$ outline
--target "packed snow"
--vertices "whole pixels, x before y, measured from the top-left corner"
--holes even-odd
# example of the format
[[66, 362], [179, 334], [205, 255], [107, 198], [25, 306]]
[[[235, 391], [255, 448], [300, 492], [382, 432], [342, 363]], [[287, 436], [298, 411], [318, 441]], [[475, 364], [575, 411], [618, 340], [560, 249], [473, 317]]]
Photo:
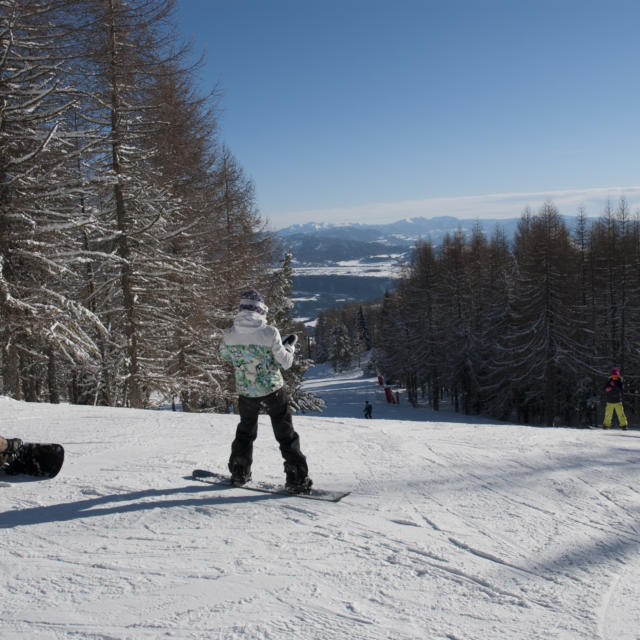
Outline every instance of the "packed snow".
[[[294, 417], [316, 487], [352, 490], [339, 504], [199, 484], [188, 477], [195, 466], [224, 471], [237, 420], [235, 416], [23, 403], [0, 397], [1, 434], [33, 441], [58, 441], [66, 447], [67, 458], [60, 476], [48, 481], [11, 482], [0, 489], [2, 638], [179, 639], [440, 639], [444, 640], [545, 639], [631, 640], [640, 637], [640, 431], [610, 431], [516, 426], [409, 407], [401, 394], [399, 405], [388, 405], [375, 379], [353, 372], [334, 377], [326, 368], [316, 368], [307, 384], [328, 401], [327, 414]], [[281, 459], [267, 420], [262, 417], [253, 470], [254, 477], [277, 482], [283, 478]], [[373, 402], [373, 421], [361, 417], [365, 398]]]

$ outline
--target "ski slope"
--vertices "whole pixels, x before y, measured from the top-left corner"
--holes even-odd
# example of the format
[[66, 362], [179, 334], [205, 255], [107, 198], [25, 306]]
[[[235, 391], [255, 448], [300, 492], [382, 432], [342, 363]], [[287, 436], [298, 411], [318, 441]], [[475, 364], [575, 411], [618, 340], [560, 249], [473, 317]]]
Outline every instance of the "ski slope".
[[[307, 383], [330, 402], [325, 417], [296, 416], [295, 420], [316, 486], [353, 492], [338, 504], [207, 486], [187, 478], [194, 466], [224, 470], [237, 419], [233, 416], [21, 403], [0, 397], [0, 434], [31, 440], [63, 442], [68, 452], [65, 467], [54, 480], [16, 483], [0, 488], [1, 640], [48, 639], [284, 639], [441, 640], [536, 639], [630, 640], [640, 638], [640, 432], [534, 428], [470, 420], [451, 414], [386, 405], [380, 386], [354, 372], [335, 377], [320, 368]], [[282, 463], [267, 420], [263, 421], [256, 447], [253, 477], [275, 481], [282, 479]], [[373, 421], [361, 418], [365, 397], [374, 402]]]

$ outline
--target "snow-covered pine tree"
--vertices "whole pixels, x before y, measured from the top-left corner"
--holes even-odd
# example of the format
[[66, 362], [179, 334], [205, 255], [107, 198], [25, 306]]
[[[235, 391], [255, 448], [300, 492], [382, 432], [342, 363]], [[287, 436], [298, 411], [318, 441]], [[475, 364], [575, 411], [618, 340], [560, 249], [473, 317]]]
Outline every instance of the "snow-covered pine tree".
[[169, 392], [173, 385], [167, 364], [175, 351], [175, 330], [182, 322], [180, 299], [184, 294], [185, 277], [202, 269], [195, 255], [175, 250], [184, 237], [186, 217], [172, 181], [163, 180], [159, 137], [166, 129], [160, 119], [160, 106], [155, 96], [159, 78], [178, 73], [179, 59], [171, 34], [173, 2], [169, 0], [88, 0], [74, 3], [83, 50], [76, 66], [78, 86], [82, 88], [83, 99], [78, 109], [79, 119], [88, 141], [83, 157], [87, 190], [95, 205], [101, 231], [88, 238], [90, 245], [102, 248], [105, 259], [93, 267], [96, 278], [95, 308], [111, 332], [105, 366], [114, 385], [110, 401], [137, 407], [144, 406], [153, 390]]
[[481, 410], [500, 419], [507, 420], [511, 418], [513, 407], [513, 399], [509, 380], [504, 374], [507, 369], [504, 361], [509, 359], [509, 353], [501, 351], [500, 347], [508, 333], [509, 321], [510, 298], [513, 288], [514, 263], [507, 239], [502, 229], [497, 227], [489, 243], [486, 272], [478, 286], [477, 294], [483, 298], [483, 314], [481, 320], [479, 343], [479, 351], [483, 364], [479, 373], [480, 381]]
[[77, 281], [79, 261], [87, 259], [87, 253], [79, 242], [82, 230], [90, 228], [92, 220], [77, 204], [78, 181], [72, 170], [76, 162], [72, 128], [68, 116], [76, 94], [62, 76], [68, 53], [64, 49], [69, 29], [60, 3], [32, 0], [0, 0], [0, 341], [2, 345], [2, 392], [19, 399], [58, 401], [59, 395], [58, 358], [74, 361], [88, 360], [99, 355], [89, 327], [101, 328], [97, 318], [73, 298]]
[[323, 312], [319, 312], [314, 329], [315, 359], [316, 362], [321, 363], [326, 362], [328, 358], [328, 330], [326, 316]]
[[293, 325], [294, 321], [292, 315], [294, 304], [292, 300], [293, 288], [293, 277], [292, 256], [291, 251], [287, 251], [282, 259], [280, 268], [273, 271], [270, 284], [266, 295], [269, 307], [269, 321], [277, 327], [282, 335], [288, 334], [293, 332]]
[[[433, 246], [429, 243], [417, 244], [413, 260], [406, 279], [402, 284], [401, 295], [396, 307], [405, 315], [408, 338], [398, 344], [403, 349], [401, 357], [394, 362], [404, 360], [410, 363], [408, 371], [407, 391], [411, 402], [418, 403], [418, 389], [425, 391], [431, 406], [437, 411], [440, 405], [441, 373], [443, 369], [442, 345], [444, 341], [443, 331], [449, 324], [441, 322], [443, 318], [440, 285], [440, 267]], [[384, 345], [390, 342], [389, 347], [393, 348], [393, 341], [387, 340], [387, 332], [397, 332], [397, 328], [393, 328], [394, 304], [386, 299], [379, 317], [385, 326], [389, 325], [382, 335], [380, 329], [377, 333], [376, 345], [382, 340]], [[393, 368], [398, 371], [396, 363]]]
[[[175, 230], [165, 238], [166, 249], [170, 254], [188, 259], [192, 263], [175, 276], [178, 286], [173, 302], [176, 316], [168, 361], [171, 399], [179, 396], [183, 411], [194, 411], [205, 405], [213, 390], [221, 391], [219, 381], [226, 379], [225, 368], [220, 360], [217, 342], [220, 332], [218, 328], [228, 317], [228, 287], [214, 286], [220, 275], [210, 259], [219, 247], [220, 239], [226, 237], [226, 230], [220, 231], [216, 185], [220, 181], [219, 172], [222, 164], [229, 161], [229, 153], [225, 158], [218, 141], [217, 96], [215, 89], [208, 95], [202, 95], [194, 89], [196, 66], [187, 70], [170, 61], [166, 66], [166, 71], [157, 77], [151, 90], [152, 101], [158, 105], [158, 129], [151, 132], [151, 143], [157, 144], [157, 152], [152, 159], [165, 184], [172, 184], [172, 192], [181, 204], [172, 223]], [[228, 210], [225, 216], [232, 216], [234, 211]]]
[[516, 238], [514, 252], [517, 263], [515, 282], [516, 287], [511, 308], [512, 325], [506, 336], [505, 351], [510, 354], [510, 366], [502, 372], [513, 388], [521, 419], [525, 422], [542, 422], [551, 425], [566, 405], [566, 395], [576, 364], [573, 355], [574, 334], [573, 301], [577, 290], [572, 286], [577, 264], [577, 256], [564, 223], [556, 208], [547, 202], [536, 217], [524, 216]]
[[369, 351], [372, 346], [368, 323], [364, 313], [362, 305], [359, 305], [356, 322], [357, 326], [359, 343], [359, 348]]
[[488, 242], [480, 226], [476, 224], [465, 247], [463, 264], [464, 278], [466, 285], [466, 303], [467, 313], [465, 333], [465, 353], [461, 360], [460, 382], [459, 386], [461, 410], [466, 414], [478, 414], [481, 410], [481, 391], [480, 387], [484, 364], [482, 345], [483, 331], [488, 301], [484, 289], [488, 267], [489, 253]]
[[282, 261], [281, 267], [273, 273], [271, 285], [268, 291], [269, 319], [280, 331], [281, 337], [295, 332], [299, 341], [296, 347], [296, 357], [291, 368], [284, 372], [285, 387], [291, 399], [292, 407], [305, 413], [309, 411], [322, 411], [325, 405], [324, 401], [312, 392], [304, 390], [302, 386], [305, 372], [315, 363], [309, 358], [304, 356], [299, 342], [307, 336], [302, 334], [299, 322], [297, 328], [292, 313], [295, 305], [292, 300], [293, 288], [293, 277], [292, 256], [291, 252], [287, 251]]
[[341, 319], [335, 322], [330, 331], [328, 351], [328, 358], [332, 365], [334, 371], [346, 371], [352, 364], [352, 341], [347, 327]]
[[467, 256], [467, 248], [464, 234], [458, 230], [451, 236], [445, 236], [440, 251], [440, 275], [438, 286], [441, 293], [440, 298], [444, 315], [450, 321], [447, 330], [442, 333], [442, 345], [443, 382], [450, 393], [454, 410], [459, 411], [461, 407], [460, 398], [464, 396], [470, 384], [468, 366], [471, 349], [469, 324], [471, 319], [470, 288], [465, 267]]
[[595, 390], [600, 388], [599, 371], [606, 370], [606, 363], [599, 354], [598, 321], [597, 297], [594, 287], [595, 282], [591, 230], [591, 221], [587, 218], [585, 210], [581, 207], [578, 211], [576, 226], [572, 235], [576, 256], [576, 277], [574, 283], [576, 294], [574, 301], [578, 325], [576, 329], [576, 342], [580, 348], [581, 354], [574, 350], [576, 369], [575, 379], [572, 383], [571, 402], [573, 406], [573, 413], [570, 424], [594, 424], [598, 421], [595, 412]]

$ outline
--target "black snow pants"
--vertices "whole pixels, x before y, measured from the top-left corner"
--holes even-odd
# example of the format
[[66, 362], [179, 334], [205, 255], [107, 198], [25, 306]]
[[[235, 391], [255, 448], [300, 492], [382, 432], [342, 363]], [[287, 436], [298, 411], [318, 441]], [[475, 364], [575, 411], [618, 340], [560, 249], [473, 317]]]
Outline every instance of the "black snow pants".
[[265, 407], [270, 417], [275, 437], [279, 444], [281, 453], [285, 463], [285, 470], [293, 468], [305, 478], [308, 472], [308, 468], [305, 456], [301, 453], [299, 437], [294, 429], [288, 396], [285, 390], [282, 388], [266, 396], [256, 397], [239, 396], [239, 406], [240, 422], [237, 427], [235, 439], [232, 444], [229, 466], [230, 471], [236, 463], [241, 466], [245, 471], [250, 472], [253, 459], [253, 444], [257, 436], [258, 426], [258, 418], [261, 407]]

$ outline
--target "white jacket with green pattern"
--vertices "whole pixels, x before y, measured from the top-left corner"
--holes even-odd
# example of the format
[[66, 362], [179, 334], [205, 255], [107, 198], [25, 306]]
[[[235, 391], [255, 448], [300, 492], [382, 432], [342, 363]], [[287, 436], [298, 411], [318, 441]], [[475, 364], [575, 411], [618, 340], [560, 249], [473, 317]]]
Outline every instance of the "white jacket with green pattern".
[[281, 388], [284, 384], [281, 369], [290, 369], [294, 358], [294, 347], [290, 345], [283, 346], [278, 328], [266, 324], [266, 318], [257, 312], [243, 310], [235, 317], [233, 327], [224, 331], [220, 353], [222, 358], [232, 362], [235, 370], [236, 390], [240, 396], [259, 397], [268, 395]]

